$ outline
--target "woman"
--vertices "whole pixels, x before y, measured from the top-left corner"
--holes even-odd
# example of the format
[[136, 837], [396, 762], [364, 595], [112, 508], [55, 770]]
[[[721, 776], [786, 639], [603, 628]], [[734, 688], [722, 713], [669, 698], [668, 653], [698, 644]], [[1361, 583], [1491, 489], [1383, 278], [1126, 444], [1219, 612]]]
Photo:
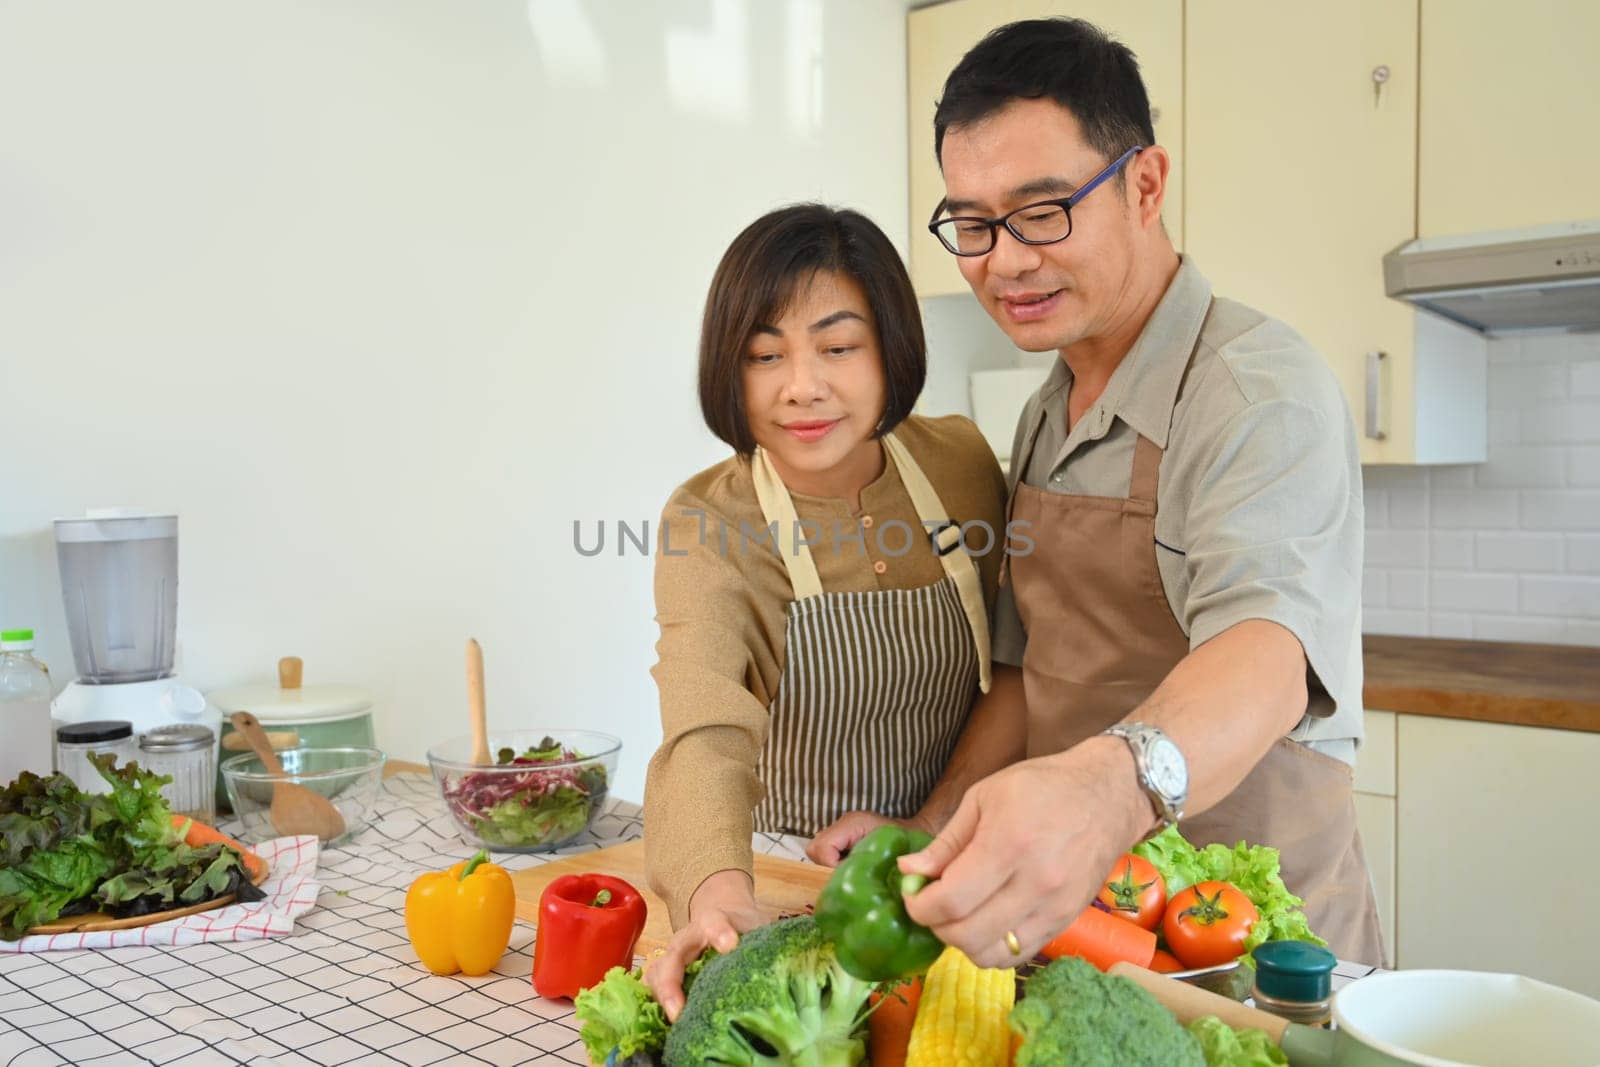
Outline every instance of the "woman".
[[736, 454], [693, 477], [673, 494], [663, 514], [655, 577], [663, 742], [650, 763], [644, 802], [649, 883], [668, 903], [676, 938], [648, 975], [670, 1017], [678, 1011], [682, 968], [708, 944], [731, 949], [739, 933], [768, 921], [756, 908], [751, 879], [753, 831], [811, 835], [848, 810], [912, 817], [942, 771], [979, 690], [989, 688], [988, 623], [1004, 540], [1005, 484], [992, 450], [969, 419], [911, 416], [926, 375], [925, 347], [916, 299], [900, 257], [878, 227], [857, 213], [806, 203], [771, 212], [748, 227], [727, 250], [712, 281], [702, 328], [698, 387], [705, 421]]

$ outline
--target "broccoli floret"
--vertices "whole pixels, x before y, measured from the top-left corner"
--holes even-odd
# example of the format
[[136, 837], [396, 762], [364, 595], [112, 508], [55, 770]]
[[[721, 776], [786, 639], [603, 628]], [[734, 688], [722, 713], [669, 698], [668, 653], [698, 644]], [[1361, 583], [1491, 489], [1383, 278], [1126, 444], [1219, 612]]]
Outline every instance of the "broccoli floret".
[[1015, 1059], [1015, 1067], [1207, 1067], [1199, 1043], [1180, 1025], [1175, 1017], [1146, 991], [1126, 979], [1103, 974], [1079, 957], [1062, 957], [1026, 981], [1023, 998], [1010, 1013], [1010, 1026], [1025, 1039]]
[[708, 961], [690, 988], [685, 1007], [668, 1034], [663, 1057], [665, 1067], [702, 1067], [709, 1064], [742, 1067], [853, 1067], [865, 1061], [864, 1022], [874, 984], [854, 978], [838, 964], [832, 944], [825, 939], [809, 915], [779, 921], [746, 933], [733, 951]]

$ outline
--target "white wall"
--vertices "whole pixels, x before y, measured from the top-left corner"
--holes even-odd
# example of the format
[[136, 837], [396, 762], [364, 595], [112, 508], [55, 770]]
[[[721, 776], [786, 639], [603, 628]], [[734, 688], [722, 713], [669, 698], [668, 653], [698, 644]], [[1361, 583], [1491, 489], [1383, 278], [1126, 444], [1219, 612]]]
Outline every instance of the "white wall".
[[1367, 532], [1364, 596], [1366, 632], [1600, 646], [1600, 335], [1545, 335], [1495, 340], [1489, 346], [1489, 456], [1485, 465], [1431, 468], [1366, 468], [1365, 473]]
[[693, 385], [697, 322], [710, 272], [728, 240], [765, 208], [818, 197], [864, 210], [906, 247], [904, 4], [898, 0], [461, 0], [312, 0], [221, 4], [206, 0], [0, 3], [0, 625], [33, 625], [58, 676], [71, 669], [48, 521], [94, 506], [126, 504], [181, 513], [180, 639], [188, 679], [204, 688], [269, 677], [279, 654], [305, 656], [308, 680], [361, 683], [377, 693], [379, 744], [404, 758], [465, 729], [462, 642], [475, 634], [485, 646], [492, 726], [596, 725], [626, 739], [619, 793], [640, 795], [645, 761], [658, 740], [649, 559], [577, 556], [572, 523], [654, 519], [672, 486], [725, 453], [700, 423]]

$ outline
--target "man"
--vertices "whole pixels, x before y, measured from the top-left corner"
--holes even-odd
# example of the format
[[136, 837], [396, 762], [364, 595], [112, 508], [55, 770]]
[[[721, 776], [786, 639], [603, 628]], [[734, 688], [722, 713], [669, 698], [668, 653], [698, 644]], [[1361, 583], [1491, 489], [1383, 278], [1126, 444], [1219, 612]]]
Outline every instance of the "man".
[[[1006, 966], [1035, 952], [1086, 906], [1119, 854], [1173, 819], [1195, 843], [1248, 841], [1281, 849], [1285, 883], [1306, 899], [1309, 922], [1342, 957], [1378, 964], [1381, 953], [1372, 886], [1356, 828], [1350, 774], [1362, 728], [1359, 616], [1363, 526], [1358, 452], [1352, 422], [1334, 377], [1304, 340], [1281, 323], [1213, 294], [1197, 265], [1178, 255], [1160, 220], [1171, 160], [1155, 142], [1146, 93], [1132, 52], [1081, 20], [1038, 20], [998, 28], [967, 54], [949, 77], [935, 117], [935, 141], [947, 193], [930, 227], [954, 255], [979, 301], [1018, 347], [1061, 356], [1022, 414], [1012, 457], [1012, 520], [1031, 524], [1013, 546], [994, 624], [995, 686], [975, 707], [949, 768], [913, 823], [940, 832], [933, 844], [900, 865], [939, 879], [908, 901], [909, 913], [984, 966]], [[853, 812], [820, 833], [809, 850], [818, 862], [831, 863], [882, 818]]]

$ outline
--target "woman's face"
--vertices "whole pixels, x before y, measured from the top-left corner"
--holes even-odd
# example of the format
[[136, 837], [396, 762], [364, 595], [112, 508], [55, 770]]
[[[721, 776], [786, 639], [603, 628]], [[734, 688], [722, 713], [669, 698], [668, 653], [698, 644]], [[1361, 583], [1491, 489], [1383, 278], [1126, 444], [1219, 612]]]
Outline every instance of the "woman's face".
[[877, 330], [865, 293], [854, 279], [836, 272], [819, 273], [800, 287], [778, 321], [759, 325], [747, 344], [742, 371], [746, 417], [753, 436], [790, 489], [808, 495], [853, 498], [883, 470], [882, 447], [873, 435], [886, 407], [886, 382]]

